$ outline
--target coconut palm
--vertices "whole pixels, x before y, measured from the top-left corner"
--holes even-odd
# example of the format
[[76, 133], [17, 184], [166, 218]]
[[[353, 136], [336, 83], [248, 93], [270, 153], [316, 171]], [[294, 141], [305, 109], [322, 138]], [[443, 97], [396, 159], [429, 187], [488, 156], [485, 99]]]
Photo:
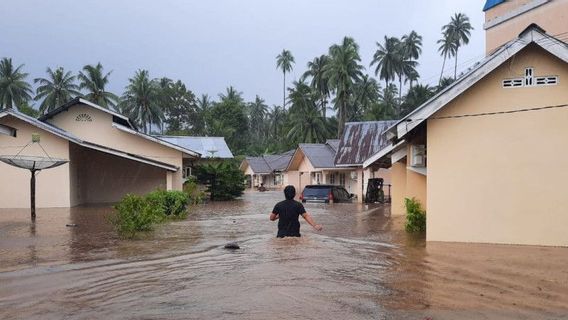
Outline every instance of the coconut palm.
[[379, 77], [380, 80], [385, 80], [385, 87], [389, 87], [389, 82], [394, 80], [400, 67], [399, 63], [401, 59], [400, 44], [400, 40], [395, 37], [390, 37], [384, 36], [384, 45], [377, 42], [378, 50], [373, 54], [373, 59], [370, 65], [372, 66], [376, 64], [375, 75]]
[[283, 51], [276, 57], [277, 63], [277, 68], [281, 69], [283, 73], [283, 106], [285, 109], [286, 103], [286, 73], [291, 71], [293, 69], [293, 65], [295, 62], [294, 58], [290, 51], [288, 50], [283, 49]]
[[239, 104], [243, 103], [242, 92], [237, 91], [233, 86], [228, 86], [230, 87], [226, 88], [226, 92], [224, 95], [223, 93], [219, 94], [219, 97], [221, 101], [232, 102]]
[[290, 118], [292, 126], [287, 135], [288, 138], [301, 143], [316, 143], [325, 141], [328, 133], [325, 120], [319, 111], [315, 101], [315, 95], [310, 87], [302, 81], [294, 83], [294, 87], [289, 90], [289, 100], [291, 104], [290, 111]]
[[88, 94], [84, 95], [86, 99], [103, 107], [107, 108], [114, 107], [119, 99], [116, 95], [105, 90], [105, 87], [108, 83], [111, 71], [105, 74], [103, 72], [103, 67], [99, 61], [96, 66], [90, 65], [83, 66], [83, 71], [79, 72], [78, 78], [80, 82], [79, 86], [81, 90], [86, 90]]
[[457, 66], [458, 52], [460, 47], [464, 44], [468, 44], [470, 35], [473, 28], [470, 23], [469, 18], [466, 14], [460, 13], [456, 13], [451, 19], [450, 23], [442, 27], [442, 29], [445, 35], [447, 35], [454, 42], [455, 48], [455, 59], [454, 76], [455, 80], [457, 76]]
[[42, 103], [40, 105], [39, 111], [44, 114], [62, 105], [75, 97], [80, 96], [79, 87], [75, 82], [76, 77], [72, 75], [71, 71], [65, 71], [62, 67], [58, 67], [55, 71], [48, 67], [46, 71], [48, 78], [38, 78], [34, 79], [34, 83], [39, 84], [36, 90], [36, 95], [34, 99], [37, 101], [43, 99]]
[[338, 118], [338, 138], [342, 135], [345, 123], [349, 113], [351, 95], [353, 94], [353, 89], [354, 83], [362, 77], [362, 73], [363, 67], [360, 63], [361, 59], [358, 52], [358, 46], [352, 38], [345, 37], [342, 43], [334, 45], [329, 49], [330, 60], [324, 69], [324, 76], [328, 79], [330, 88], [335, 92], [334, 107], [337, 112]]
[[14, 68], [11, 58], [3, 58], [0, 62], [0, 108], [11, 108], [16, 107], [27, 102], [31, 99], [32, 90], [30, 84], [24, 81], [29, 74], [22, 72], [23, 64], [15, 68]]
[[330, 58], [326, 55], [322, 55], [319, 57], [315, 57], [312, 61], [307, 64], [308, 69], [302, 76], [301, 80], [307, 79], [308, 77], [311, 78], [311, 87], [318, 93], [320, 102], [320, 107], [324, 118], [326, 117], [327, 101], [330, 94], [329, 82], [324, 73], [326, 64], [327, 64]]
[[[355, 96], [358, 112], [364, 113], [371, 109], [373, 105], [378, 103], [380, 95], [380, 86], [376, 80], [368, 75], [363, 75], [361, 79], [355, 85]], [[350, 120], [355, 120], [355, 117], [351, 116]]]
[[447, 58], [455, 55], [457, 51], [457, 48], [455, 43], [449, 34], [442, 32], [443, 37], [436, 42], [440, 45], [438, 49], [438, 50], [443, 58], [443, 63], [439, 81], [439, 83], [441, 83]]
[[265, 118], [267, 114], [268, 108], [264, 100], [257, 95], [254, 102], [249, 103], [248, 110], [249, 108], [249, 113], [250, 125], [252, 133], [256, 135], [257, 138], [261, 136]]
[[408, 114], [421, 105], [433, 96], [435, 92], [435, 88], [432, 88], [428, 85], [421, 85], [419, 84], [408, 90], [403, 103], [402, 104], [402, 108], [403, 112], [402, 115]]
[[407, 58], [411, 60], [417, 60], [422, 52], [422, 36], [418, 35], [413, 29], [408, 35], [404, 35], [401, 39], [402, 45], [404, 49], [404, 53]]
[[144, 132], [149, 133], [152, 124], [160, 124], [163, 119], [163, 114], [158, 104], [159, 100], [158, 87], [155, 81], [150, 80], [149, 73], [147, 70], [138, 70], [133, 77], [129, 79], [129, 83], [126, 88], [122, 99], [130, 113], [138, 123], [142, 125]]
[[403, 78], [405, 79], [418, 73], [415, 68], [416, 68], [417, 62], [409, 59], [405, 57], [404, 52], [404, 47], [400, 46], [399, 49], [399, 53], [396, 71], [396, 73], [399, 79], [399, 101], [402, 101], [402, 90]]
[[287, 116], [287, 112], [283, 107], [277, 106], [273, 106], [272, 110], [268, 112], [268, 118], [271, 129], [271, 134], [274, 139], [280, 139], [282, 135], [282, 131], [283, 125], [286, 120]]

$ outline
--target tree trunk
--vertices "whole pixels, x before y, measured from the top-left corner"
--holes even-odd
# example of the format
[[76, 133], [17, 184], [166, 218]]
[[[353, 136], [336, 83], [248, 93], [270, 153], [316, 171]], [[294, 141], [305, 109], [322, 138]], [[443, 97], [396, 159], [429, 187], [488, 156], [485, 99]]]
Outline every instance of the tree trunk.
[[443, 77], [443, 74], [445, 66], [446, 59], [447, 55], [444, 55], [443, 65], [442, 68], [441, 72], [438, 87], [441, 83], [441, 81]]
[[399, 75], [399, 85], [400, 83], [399, 91], [399, 95], [398, 108], [397, 112], [398, 114], [399, 119], [401, 114], [402, 94], [402, 75]]
[[457, 76], [457, 68], [458, 54], [458, 50], [456, 50], [455, 59], [454, 77], [454, 80], [456, 80]]
[[286, 72], [284, 70], [283, 75], [283, 104], [282, 106], [285, 111], [286, 97], [285, 90], [285, 86], [286, 80], [285, 82], [286, 77], [285, 76]]

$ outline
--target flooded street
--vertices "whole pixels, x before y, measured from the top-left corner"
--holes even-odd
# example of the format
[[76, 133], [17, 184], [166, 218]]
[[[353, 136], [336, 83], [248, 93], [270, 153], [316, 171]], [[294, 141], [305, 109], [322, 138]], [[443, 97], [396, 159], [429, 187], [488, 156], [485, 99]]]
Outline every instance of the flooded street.
[[[268, 220], [268, 213], [282, 196], [279, 192], [246, 193], [242, 200], [196, 206], [187, 220], [160, 225], [155, 231], [136, 240], [119, 240], [107, 221], [113, 210], [109, 206], [65, 209], [40, 209], [35, 227], [30, 224], [28, 210], [0, 210], [0, 319], [340, 319], [559, 319], [568, 319], [568, 249], [563, 248], [441, 243], [426, 243], [423, 236], [412, 236], [403, 231], [403, 217], [391, 217], [388, 207], [367, 207], [355, 204], [309, 204], [305, 207], [324, 228], [319, 234], [302, 221], [302, 239], [276, 239], [277, 224]], [[222, 248], [224, 244], [236, 240], [241, 246], [241, 250], [231, 251]]]

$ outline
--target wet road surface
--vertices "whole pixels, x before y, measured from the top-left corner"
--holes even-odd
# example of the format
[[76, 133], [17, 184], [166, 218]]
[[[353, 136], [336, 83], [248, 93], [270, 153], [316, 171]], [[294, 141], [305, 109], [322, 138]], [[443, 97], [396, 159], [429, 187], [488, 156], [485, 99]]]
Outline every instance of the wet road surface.
[[[403, 217], [391, 217], [388, 207], [369, 207], [353, 204], [309, 204], [305, 207], [324, 228], [319, 234], [302, 221], [302, 239], [275, 239], [277, 224], [268, 220], [268, 214], [282, 195], [274, 192], [245, 194], [243, 200], [199, 205], [187, 220], [165, 224], [136, 240], [119, 240], [107, 221], [113, 210], [108, 207], [92, 207], [65, 209], [40, 209], [35, 226], [30, 224], [27, 210], [0, 210], [0, 319], [364, 319], [568, 319], [568, 248], [441, 243], [425, 243], [424, 235], [409, 235], [403, 231]], [[222, 249], [225, 243], [237, 241], [242, 249], [233, 251]], [[70, 222], [78, 227], [66, 227]]]

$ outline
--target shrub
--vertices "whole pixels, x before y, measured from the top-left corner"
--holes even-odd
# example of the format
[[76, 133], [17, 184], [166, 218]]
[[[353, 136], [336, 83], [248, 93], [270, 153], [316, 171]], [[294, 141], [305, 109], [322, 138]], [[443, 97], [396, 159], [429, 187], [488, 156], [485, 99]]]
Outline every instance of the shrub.
[[163, 213], [160, 208], [150, 205], [146, 198], [137, 195], [127, 194], [115, 207], [117, 214], [111, 221], [120, 234], [129, 237], [133, 237], [138, 231], [147, 231], [152, 230], [153, 224], [164, 220]]
[[424, 232], [426, 229], [426, 212], [422, 208], [420, 202], [414, 198], [410, 199], [405, 197], [406, 217], [406, 222], [405, 227], [406, 231], [411, 232]]
[[186, 180], [186, 181], [183, 186], [183, 190], [185, 194], [186, 194], [188, 198], [189, 204], [193, 204], [192, 205], [201, 203], [204, 199], [205, 197], [205, 193], [201, 190], [200, 190], [199, 186], [195, 177], [191, 177]]
[[184, 192], [180, 191], [175, 191], [157, 190], [148, 194], [147, 194], [145, 198], [149, 205], [159, 210], [163, 217], [180, 218], [185, 218], [187, 214], [188, 196]]
[[208, 186], [207, 190], [210, 194], [210, 200], [232, 200], [242, 195], [245, 189], [244, 182], [245, 177], [236, 164], [229, 161], [223, 161], [225, 162], [206, 164], [202, 165], [197, 168], [197, 177], [200, 182], [205, 184]]

